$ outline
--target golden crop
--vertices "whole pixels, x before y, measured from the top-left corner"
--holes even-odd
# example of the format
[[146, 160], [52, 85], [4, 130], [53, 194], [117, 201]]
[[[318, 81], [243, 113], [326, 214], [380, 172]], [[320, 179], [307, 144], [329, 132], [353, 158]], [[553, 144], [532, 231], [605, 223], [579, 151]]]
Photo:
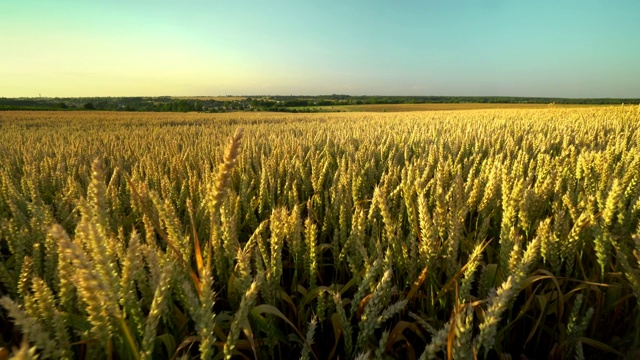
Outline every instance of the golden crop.
[[525, 354], [537, 358], [635, 357], [640, 342], [640, 110], [639, 106], [385, 113], [256, 114], [252, 113], [203, 114], [76, 112], [0, 112], [0, 295], [0, 347], [12, 348], [24, 342], [14, 355], [60, 358], [291, 358], [441, 358], [466, 359]]

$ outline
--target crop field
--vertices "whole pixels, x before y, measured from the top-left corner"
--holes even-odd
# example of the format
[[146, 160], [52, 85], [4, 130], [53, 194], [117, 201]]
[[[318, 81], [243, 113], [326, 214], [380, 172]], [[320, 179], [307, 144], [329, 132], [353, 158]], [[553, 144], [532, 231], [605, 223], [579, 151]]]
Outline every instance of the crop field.
[[373, 113], [242, 113], [208, 114], [76, 112], [0, 112], [0, 349], [0, 359], [11, 353], [38, 353], [40, 358], [111, 359], [395, 359], [594, 359], [639, 358], [640, 342], [640, 107], [636, 106]]
[[318, 108], [340, 111], [369, 112], [395, 112], [430, 111], [437, 111], [470, 110], [493, 109], [539, 109], [562, 108], [576, 108], [595, 107], [592, 105], [570, 104], [548, 104], [526, 103], [419, 103], [417, 104], [369, 104], [361, 105], [329, 106], [320, 107]]
[[176, 96], [175, 99], [201, 100], [205, 100], [226, 101], [239, 101], [247, 99], [247, 97], [239, 96]]
[[291, 107], [291, 109], [304, 110], [315, 109], [321, 112], [389, 112], [444, 111], [471, 110], [486, 110], [509, 109], [550, 109], [573, 108], [602, 107], [611, 105], [561, 104], [520, 103], [417, 103], [415, 104], [405, 103], [399, 104], [372, 104], [350, 105], [320, 106], [309, 106]]

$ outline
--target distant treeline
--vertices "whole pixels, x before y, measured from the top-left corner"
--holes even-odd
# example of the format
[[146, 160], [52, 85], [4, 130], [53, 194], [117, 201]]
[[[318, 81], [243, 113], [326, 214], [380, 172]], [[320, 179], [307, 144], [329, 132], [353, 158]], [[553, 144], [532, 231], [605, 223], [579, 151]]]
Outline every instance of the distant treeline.
[[186, 99], [178, 99], [170, 97], [93, 97], [89, 98], [0, 98], [0, 110], [96, 110], [119, 111], [141, 111], [164, 112], [219, 112], [245, 110], [243, 105], [237, 101], [224, 101], [208, 100]]
[[319, 111], [317, 107], [322, 106], [358, 105], [367, 104], [408, 104], [431, 103], [500, 103], [563, 104], [640, 104], [640, 99], [624, 98], [567, 98], [533, 97], [477, 96], [361, 96], [339, 95], [334, 94], [318, 96], [249, 96], [242, 98], [229, 98], [228, 102], [225, 98], [209, 99], [203, 98], [195, 99], [175, 98], [167, 96], [159, 97], [98, 97], [76, 98], [0, 98], [0, 110], [93, 110], [171, 112], [210, 112], [255, 111], [305, 112], [314, 112]]

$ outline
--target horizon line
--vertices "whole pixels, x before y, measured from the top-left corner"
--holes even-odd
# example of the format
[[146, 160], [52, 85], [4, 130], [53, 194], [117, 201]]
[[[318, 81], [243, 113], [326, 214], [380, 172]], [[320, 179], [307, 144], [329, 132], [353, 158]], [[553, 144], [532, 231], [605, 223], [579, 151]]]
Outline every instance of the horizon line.
[[399, 98], [417, 98], [422, 97], [445, 98], [459, 97], [462, 98], [510, 98], [533, 99], [572, 99], [576, 100], [585, 99], [603, 99], [636, 100], [640, 99], [640, 95], [636, 97], [580, 97], [540, 96], [504, 95], [389, 95], [377, 94], [373, 95], [333, 94], [250, 94], [252, 95], [241, 94], [233, 95], [228, 94], [224, 95], [109, 95], [77, 96], [0, 96], [0, 98], [11, 99], [65, 99], [98, 98], [193, 98], [223, 98], [227, 97], [231, 98], [236, 97], [252, 98], [265, 97], [333, 97], [337, 96], [360, 97], [376, 97]]

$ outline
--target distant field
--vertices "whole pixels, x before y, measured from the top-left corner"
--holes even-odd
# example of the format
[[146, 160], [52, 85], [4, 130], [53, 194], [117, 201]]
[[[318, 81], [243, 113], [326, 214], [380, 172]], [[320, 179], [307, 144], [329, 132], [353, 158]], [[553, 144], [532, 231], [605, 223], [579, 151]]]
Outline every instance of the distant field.
[[268, 112], [197, 113], [78, 111], [3, 111], [0, 115], [0, 359], [23, 341], [43, 358], [94, 359], [352, 359], [356, 358], [385, 359], [639, 359], [640, 339], [640, 129], [638, 106], [527, 109], [517, 104], [511, 109], [451, 110], [451, 106], [505, 106], [501, 104], [363, 105], [367, 108], [442, 110], [448, 111], [317, 113], [295, 114]]
[[247, 97], [239, 96], [182, 96], [178, 97], [172, 97], [176, 99], [193, 100], [200, 100], [204, 101], [205, 100], [226, 101], [238, 101], [247, 99]]
[[[316, 109], [320, 112], [400, 112], [423, 111], [442, 111], [496, 109], [535, 109], [558, 108], [581, 108], [599, 106], [604, 105], [582, 104], [556, 104], [552, 105], [548, 104], [518, 103], [422, 103], [420, 104], [379, 104], [345, 105], [309, 106], [287, 107], [291, 110], [295, 110], [302, 111], [310, 109]], [[237, 96], [185, 96], [181, 97], [172, 97], [176, 99], [193, 100], [239, 101], [247, 99], [249, 97]], [[609, 104], [605, 106], [613, 106]]]
[[428, 103], [426, 104], [382, 104], [360, 105], [332, 106], [319, 107], [322, 109], [341, 111], [379, 112], [429, 111], [452, 110], [466, 110], [489, 109], [530, 109], [553, 108], [561, 108], [592, 107], [595, 105], [567, 104], [557, 104], [553, 105], [547, 104], [524, 104], [502, 103]]

